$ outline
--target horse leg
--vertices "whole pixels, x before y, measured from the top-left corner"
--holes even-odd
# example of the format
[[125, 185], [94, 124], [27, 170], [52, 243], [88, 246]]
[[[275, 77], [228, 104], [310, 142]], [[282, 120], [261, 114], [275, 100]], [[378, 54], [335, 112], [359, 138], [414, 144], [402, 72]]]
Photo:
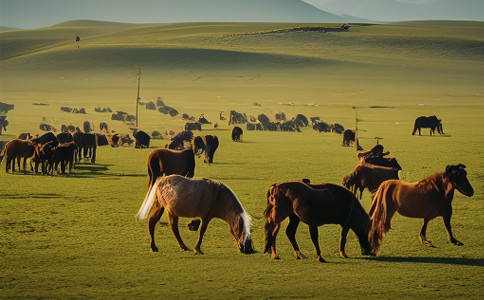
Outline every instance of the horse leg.
[[300, 220], [293, 212], [289, 217], [289, 223], [286, 229], [286, 234], [294, 249], [296, 256], [297, 259], [301, 259], [305, 258], [302, 253], [301, 253], [295, 237], [298, 226], [300, 222]]
[[272, 231], [271, 244], [271, 258], [275, 260], [281, 258], [277, 255], [276, 246], [276, 239], [278, 232], [280, 228], [280, 223], [278, 222], [277, 224], [276, 222]]
[[159, 250], [155, 243], [155, 239], [154, 235], [155, 231], [155, 226], [156, 224], [160, 219], [164, 211], [164, 207], [159, 206], [159, 203], [158, 206], [155, 202], [155, 204], [153, 204], [157, 206], [153, 212], [151, 213], [148, 221], [148, 225], [151, 243], [150, 246], [152, 251], [154, 252], [158, 252]]
[[445, 226], [447, 231], [448, 237], [449, 242], [458, 246], [460, 246], [464, 245], [464, 244], [456, 239], [455, 238], [452, 233], [451, 224], [450, 225], [451, 214], [448, 215], [443, 217]]
[[430, 247], [435, 247], [431, 242], [431, 241], [426, 238], [426, 233], [428, 222], [431, 220], [426, 218], [424, 219], [424, 223], [421, 229], [420, 233], [420, 237], [423, 244], [425, 244]]
[[196, 255], [202, 255], [204, 254], [201, 249], [200, 247], [201, 247], [203, 236], [208, 226], [208, 224], [210, 220], [207, 219], [207, 220], [202, 219], [199, 233], [199, 237], [197, 243], [195, 247], [195, 251]]
[[319, 236], [318, 231], [318, 227], [316, 226], [309, 226], [310, 236], [313, 243], [316, 249], [317, 259], [320, 262], [326, 262], [321, 255], [321, 253], [319, 245], [319, 239], [318, 241]]
[[350, 228], [348, 227], [344, 227], [342, 226], [341, 238], [340, 242], [339, 253], [340, 257], [345, 258], [347, 258], [348, 257], [345, 252], [345, 247], [347, 236], [348, 233]]
[[171, 228], [177, 241], [178, 241], [179, 245], [182, 250], [187, 251], [188, 249], [188, 247], [183, 242], [179, 233], [178, 224], [178, 220], [179, 220], [178, 216], [175, 216], [171, 214], [168, 214]]

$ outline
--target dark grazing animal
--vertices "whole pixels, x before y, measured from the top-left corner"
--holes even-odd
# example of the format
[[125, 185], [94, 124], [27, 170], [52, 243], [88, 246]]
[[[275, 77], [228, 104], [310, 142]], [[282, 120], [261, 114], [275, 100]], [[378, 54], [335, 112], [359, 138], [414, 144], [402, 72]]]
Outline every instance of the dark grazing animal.
[[6, 120], [6, 116], [4, 116], [0, 115], [0, 135], [1, 135], [3, 130], [6, 131], [7, 131], [7, 127], [9, 124], [10, 123]]
[[350, 147], [355, 141], [355, 137], [356, 133], [355, 131], [350, 129], [346, 129], [343, 133], [343, 139], [342, 146], [345, 147]]
[[404, 182], [397, 180], [389, 180], [382, 183], [373, 197], [370, 212], [372, 226], [369, 234], [369, 238], [372, 248], [375, 253], [378, 251], [384, 236], [391, 228], [391, 219], [396, 212], [405, 217], [425, 219], [420, 232], [420, 236], [422, 243], [433, 246], [426, 236], [426, 230], [429, 221], [440, 216], [442, 217], [446, 228], [449, 242], [459, 246], [464, 245], [454, 237], [451, 228], [452, 204], [455, 188], [464, 195], [470, 197], [474, 194], [474, 190], [468, 180], [465, 165], [459, 164], [457, 165], [447, 165], [445, 172], [437, 173], [426, 178], [418, 182], [410, 183]]
[[201, 131], [202, 127], [201, 129], [201, 123], [197, 122], [187, 122], [185, 125], [185, 131], [191, 131], [196, 130]]
[[440, 119], [439, 119], [434, 115], [432, 116], [421, 116], [416, 119], [414, 123], [414, 128], [412, 134], [412, 135], [416, 134], [417, 129], [420, 136], [421, 134], [421, 128], [430, 128], [430, 134], [431, 136], [435, 132], [436, 128], [439, 134], [445, 134], [443, 130], [442, 124]]
[[394, 168], [388, 167], [384, 167], [376, 165], [368, 164], [361, 161], [356, 167], [352, 173], [343, 179], [343, 185], [354, 193], [356, 197], [358, 190], [360, 191], [359, 198], [361, 201], [362, 197], [363, 189], [367, 188], [371, 193], [375, 192], [383, 181], [391, 179], [399, 179], [399, 170]]
[[58, 134], [57, 135], [56, 137], [59, 143], [62, 144], [73, 142], [73, 137], [71, 133], [69, 132], [62, 132]]
[[232, 129], [232, 133], [231, 135], [232, 141], [240, 142], [242, 141], [243, 129], [238, 126], [236, 126]]
[[78, 154], [75, 162], [79, 162], [82, 158], [89, 157], [91, 158], [91, 163], [95, 163], [96, 159], [97, 145], [97, 137], [95, 134], [91, 133], [75, 132], [72, 138], [79, 148]]
[[254, 253], [250, 231], [250, 218], [235, 194], [229, 187], [218, 181], [207, 179], [192, 179], [177, 175], [159, 177], [147, 194], [137, 214], [140, 219], [148, 219], [148, 225], [151, 241], [150, 249], [155, 252], [159, 250], [155, 243], [155, 226], [166, 209], [170, 221], [170, 225], [181, 249], [187, 252], [188, 248], [182, 240], [178, 228], [178, 217], [201, 218], [201, 225], [198, 239], [195, 249], [195, 254], [202, 254], [201, 245], [204, 234], [211, 219], [216, 218], [222, 219], [229, 224], [231, 233], [237, 242], [240, 252], [247, 254]]
[[20, 172], [20, 162], [22, 158], [24, 159], [23, 164], [23, 169], [25, 172], [26, 166], [26, 159], [27, 159], [33, 156], [35, 150], [34, 146], [36, 145], [32, 142], [27, 140], [14, 139], [6, 143], [3, 149], [0, 154], [0, 163], [2, 162], [4, 157], [6, 157], [6, 172], [9, 172], [10, 168], [13, 173], [15, 170], [15, 162], [17, 162], [18, 169]]
[[85, 133], [90, 133], [94, 130], [94, 126], [93, 126], [92, 122], [86, 121], [83, 124], [83, 128]]
[[219, 142], [217, 136], [213, 135], [206, 135], [202, 137], [205, 147], [205, 157], [204, 162], [209, 164], [213, 163], [214, 154], [217, 149], [219, 145]]
[[342, 226], [341, 240], [339, 249], [341, 257], [346, 257], [345, 249], [346, 237], [349, 230], [353, 230], [358, 237], [363, 255], [372, 255], [368, 238], [368, 232], [370, 228], [370, 220], [368, 215], [354, 195], [344, 187], [328, 183], [317, 185], [309, 185], [303, 182], [284, 182], [277, 184], [272, 184], [267, 193], [267, 207], [264, 213], [266, 218], [265, 231], [265, 253], [271, 253], [272, 259], [279, 259], [276, 249], [276, 237], [282, 221], [289, 217], [289, 222], [286, 233], [296, 253], [298, 259], [303, 258], [295, 238], [296, 231], [300, 221], [309, 225], [311, 239], [315, 247], [318, 261], [325, 262], [320, 251], [318, 239], [318, 226], [326, 224], [338, 224]]
[[150, 144], [151, 137], [144, 131], [140, 130], [136, 130], [133, 135], [136, 141], [135, 144], [135, 148], [149, 148]]
[[53, 149], [53, 160], [52, 173], [58, 172], [59, 166], [62, 174], [66, 174], [66, 170], [70, 174], [74, 165], [75, 158], [77, 153], [79, 149], [77, 145], [73, 142], [62, 144]]
[[176, 174], [189, 177], [194, 177], [195, 161], [193, 150], [191, 149], [180, 150], [162, 149], [156, 149], [151, 152], [148, 157], [149, 190], [152, 187], [158, 177], [165, 175], [169, 175]]

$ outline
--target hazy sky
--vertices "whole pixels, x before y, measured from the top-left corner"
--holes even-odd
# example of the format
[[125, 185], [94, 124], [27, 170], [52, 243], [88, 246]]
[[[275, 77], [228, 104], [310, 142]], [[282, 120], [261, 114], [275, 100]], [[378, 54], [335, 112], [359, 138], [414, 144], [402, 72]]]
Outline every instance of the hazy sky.
[[[202, 21], [197, 17], [205, 15], [214, 15], [214, 10], [223, 6], [237, 6], [232, 14], [237, 15], [237, 11], [240, 7], [249, 5], [249, 0], [0, 0], [0, 27], [35, 28], [47, 26], [70, 20], [87, 19], [137, 23], [158, 22], [169, 22], [192, 21]], [[484, 0], [303, 0], [306, 2], [322, 10], [339, 15], [349, 15], [377, 21], [392, 21], [425, 19], [476, 20], [484, 21]], [[277, 9], [267, 8], [273, 6], [282, 6], [293, 7], [290, 5], [298, 0], [258, 0], [257, 5], [265, 6], [265, 11], [272, 13], [273, 17], [278, 13]], [[209, 1], [212, 5], [202, 6], [203, 1]], [[189, 9], [195, 3], [199, 4], [197, 9]], [[227, 21], [228, 15], [222, 15], [223, 21]], [[175, 10], [169, 11], [176, 6]]]

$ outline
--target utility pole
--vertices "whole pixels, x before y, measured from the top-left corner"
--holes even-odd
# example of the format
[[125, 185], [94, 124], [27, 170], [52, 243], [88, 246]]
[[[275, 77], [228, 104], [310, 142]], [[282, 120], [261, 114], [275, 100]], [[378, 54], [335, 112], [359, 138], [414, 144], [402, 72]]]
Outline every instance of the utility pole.
[[136, 103], [136, 122], [135, 124], [137, 129], [139, 124], [138, 122], [139, 114], [139, 109], [140, 91], [140, 82], [141, 72], [139, 67], [138, 76], [137, 94]]

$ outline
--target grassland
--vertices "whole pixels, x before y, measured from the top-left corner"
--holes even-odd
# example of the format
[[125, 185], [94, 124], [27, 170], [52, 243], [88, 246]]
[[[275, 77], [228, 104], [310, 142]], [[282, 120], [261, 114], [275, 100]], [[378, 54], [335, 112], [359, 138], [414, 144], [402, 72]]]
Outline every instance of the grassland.
[[[151, 149], [117, 148], [99, 148], [97, 164], [82, 163], [71, 176], [42, 176], [18, 173], [6, 175], [3, 163], [0, 172], [0, 298], [144, 298], [149, 297], [186, 298], [241, 298], [394, 299], [450, 298], [483, 299], [484, 232], [484, 167], [484, 50], [483, 24], [468, 22], [422, 22], [372, 26], [352, 26], [348, 32], [298, 32], [272, 33], [277, 30], [303, 26], [325, 26], [321, 24], [159, 24], [141, 25], [77, 21], [37, 30], [0, 32], [0, 101], [15, 104], [15, 110], [8, 112], [9, 127], [0, 140], [10, 140], [22, 132], [39, 132], [38, 125], [44, 119], [56, 126], [69, 123], [80, 126], [85, 119], [95, 122], [108, 121], [110, 128], [127, 133], [129, 126], [110, 120], [110, 115], [93, 112], [96, 106], [134, 112], [138, 68], [142, 69], [141, 96], [143, 101], [162, 99], [182, 113], [198, 116], [203, 112], [207, 119], [220, 124], [220, 128], [205, 127], [201, 134], [217, 134], [221, 144], [215, 155], [215, 163], [209, 166], [197, 159], [196, 176], [213, 178], [224, 182], [235, 191], [253, 218], [253, 235], [258, 254], [246, 256], [239, 253], [226, 225], [221, 221], [211, 222], [203, 243], [204, 257], [180, 251], [164, 217], [157, 231], [159, 253], [150, 253], [146, 223], [134, 218], [147, 188], [146, 158]], [[414, 181], [443, 170], [447, 164], [465, 163], [476, 194], [471, 198], [455, 193], [453, 224], [455, 236], [466, 245], [459, 247], [451, 246], [446, 240], [443, 222], [439, 219], [430, 222], [428, 236], [438, 248], [427, 248], [420, 244], [418, 234], [422, 221], [396, 216], [377, 258], [360, 257], [356, 236], [350, 233], [347, 248], [350, 259], [338, 259], [339, 227], [333, 224], [320, 228], [321, 251], [329, 264], [316, 263], [307, 227], [301, 226], [297, 236], [302, 250], [310, 258], [300, 261], [294, 258], [290, 244], [282, 231], [278, 243], [281, 261], [272, 261], [262, 254], [265, 194], [271, 183], [308, 177], [314, 182], [339, 182], [352, 171], [357, 162], [354, 148], [341, 148], [341, 135], [320, 134], [307, 127], [300, 133], [266, 132], [245, 132], [243, 144], [230, 142], [230, 126], [217, 120], [221, 110], [227, 116], [231, 109], [250, 114], [285, 112], [290, 117], [300, 113], [352, 128], [358, 113], [361, 145], [370, 149], [375, 143], [374, 137], [383, 137], [382, 143], [402, 165], [404, 180]], [[147, 131], [182, 130], [183, 120], [140, 108], [140, 128]], [[416, 116], [434, 114], [442, 119], [447, 136], [410, 136]], [[88, 115], [72, 115], [60, 111], [60, 106], [85, 107]], [[181, 234], [187, 244], [193, 247], [197, 236], [182, 226]], [[369, 207], [370, 198], [367, 193], [362, 202], [365, 208]], [[154, 141], [153, 147], [162, 147], [167, 141]], [[35, 101], [48, 106], [32, 106]], [[82, 42], [73, 42], [78, 34]]]

